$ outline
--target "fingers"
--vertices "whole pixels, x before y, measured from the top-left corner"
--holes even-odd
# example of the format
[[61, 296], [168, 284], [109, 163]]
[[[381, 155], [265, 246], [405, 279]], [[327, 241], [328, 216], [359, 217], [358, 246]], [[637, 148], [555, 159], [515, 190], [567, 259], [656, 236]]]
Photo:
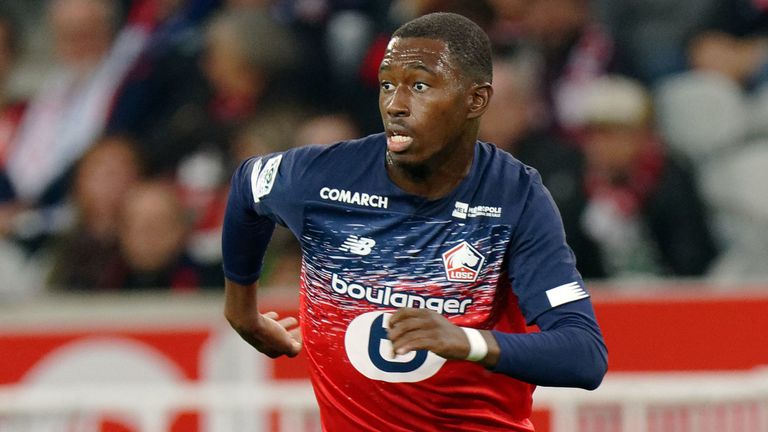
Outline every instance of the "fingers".
[[286, 355], [290, 357], [295, 357], [301, 351], [302, 343], [299, 322], [296, 317], [286, 317], [281, 319], [278, 313], [274, 311], [270, 311], [261, 315], [272, 323], [266, 327], [271, 328], [262, 338], [261, 342], [255, 346], [262, 352], [272, 358], [278, 357], [282, 355]]
[[291, 350], [286, 354], [290, 357], [295, 357], [301, 350], [303, 344], [300, 326], [295, 328], [288, 331], [289, 335], [291, 338]]
[[402, 355], [414, 350], [425, 349], [445, 358], [452, 359], [464, 359], [468, 351], [468, 342], [464, 333], [460, 328], [453, 324], [445, 317], [433, 311], [426, 309], [403, 308], [394, 313], [390, 318], [387, 332], [394, 351], [397, 355]]
[[408, 333], [419, 330], [423, 330], [432, 327], [430, 320], [422, 317], [408, 317], [410, 318], [400, 319], [394, 323], [390, 320], [387, 331], [389, 339], [393, 341], [399, 339]]
[[395, 326], [400, 322], [407, 319], [417, 317], [421, 317], [428, 316], [431, 311], [426, 309], [406, 308], [401, 308], [396, 311], [389, 319], [389, 326], [391, 327]]
[[397, 355], [403, 355], [415, 350], [421, 350], [440, 351], [436, 345], [437, 342], [430, 332], [420, 331], [413, 331], [395, 340], [392, 340], [393, 352]]
[[302, 343], [302, 338], [300, 326], [289, 331], [289, 334], [293, 340], [297, 341], [301, 343]]
[[387, 331], [388, 337], [392, 343], [394, 353], [398, 355], [403, 355], [413, 350], [422, 349], [432, 349], [435, 324], [433, 323], [434, 318], [429, 311], [422, 309], [404, 308], [399, 310], [389, 318], [389, 325]]
[[282, 327], [286, 329], [290, 329], [290, 328], [298, 325], [298, 319], [294, 317], [288, 317], [279, 319], [279, 314], [274, 311], [270, 311], [262, 315], [265, 317], [277, 321]]
[[291, 358], [296, 356], [300, 353], [302, 346], [301, 342], [294, 340], [292, 340], [288, 350], [285, 353], [286, 356], [291, 357]]

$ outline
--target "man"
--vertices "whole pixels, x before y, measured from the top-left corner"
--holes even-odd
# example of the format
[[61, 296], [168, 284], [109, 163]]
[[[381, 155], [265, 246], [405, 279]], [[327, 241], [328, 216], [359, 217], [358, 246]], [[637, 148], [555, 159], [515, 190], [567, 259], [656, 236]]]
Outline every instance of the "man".
[[[480, 119], [492, 95], [490, 47], [487, 36], [471, 21], [455, 14], [435, 13], [415, 19], [395, 31], [380, 67], [380, 109], [386, 133], [324, 147], [305, 147], [246, 161], [234, 176], [223, 236], [226, 293], [225, 316], [244, 339], [269, 357], [295, 356], [304, 345], [325, 431], [531, 431], [531, 396], [535, 385], [597, 387], [606, 371], [606, 352], [590, 301], [566, 243], [558, 213], [536, 172], [491, 145], [476, 141]], [[294, 319], [259, 313], [256, 294], [261, 259], [275, 222], [288, 226], [302, 242], [301, 335]], [[525, 334], [525, 322], [539, 325], [541, 333]]]
[[584, 195], [580, 214], [576, 215], [586, 237], [595, 247], [590, 259], [597, 260], [610, 277], [658, 276], [669, 275], [684, 277], [700, 276], [706, 273], [718, 253], [715, 240], [708, 223], [706, 207], [692, 170], [667, 149], [655, 128], [651, 115], [653, 111], [651, 95], [641, 83], [621, 75], [607, 75], [591, 82], [584, 87], [581, 114], [576, 123], [580, 128], [580, 142], [585, 158], [582, 178]]

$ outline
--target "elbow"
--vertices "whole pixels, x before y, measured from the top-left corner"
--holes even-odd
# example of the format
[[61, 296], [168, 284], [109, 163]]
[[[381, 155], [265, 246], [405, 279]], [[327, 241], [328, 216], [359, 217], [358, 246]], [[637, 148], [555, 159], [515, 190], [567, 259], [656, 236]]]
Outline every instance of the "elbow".
[[578, 387], [588, 390], [594, 390], [598, 388], [602, 382], [607, 372], [608, 368], [607, 355], [606, 351], [601, 350], [599, 354], [595, 356], [592, 366], [580, 377], [580, 381]]
[[229, 310], [225, 309], [223, 314], [225, 318], [232, 328], [236, 328], [238, 324], [238, 322], [235, 316]]
[[580, 387], [586, 390], [594, 390], [598, 388], [602, 382], [605, 375], [607, 371], [607, 365], [604, 361], [604, 363], [600, 365], [596, 365], [590, 373], [583, 376], [581, 382], [579, 386]]

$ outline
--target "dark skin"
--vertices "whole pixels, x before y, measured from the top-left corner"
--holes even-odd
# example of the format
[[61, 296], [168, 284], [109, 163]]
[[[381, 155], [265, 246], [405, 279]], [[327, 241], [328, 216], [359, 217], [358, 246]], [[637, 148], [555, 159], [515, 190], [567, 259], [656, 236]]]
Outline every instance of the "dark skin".
[[[491, 83], [465, 76], [452, 58], [445, 42], [426, 38], [395, 38], [390, 41], [379, 71], [380, 90], [379, 107], [387, 137], [387, 153], [386, 168], [391, 181], [406, 192], [429, 199], [439, 199], [451, 193], [467, 175], [472, 165], [480, 118], [486, 110], [492, 95]], [[258, 350], [271, 357], [283, 355], [294, 356], [302, 349], [296, 319], [292, 317], [281, 319], [273, 312], [262, 314], [258, 312], [256, 298], [258, 284], [242, 285], [227, 279], [225, 287], [225, 316], [240, 335]], [[445, 358], [459, 360], [465, 359], [470, 351], [469, 341], [463, 331], [443, 316], [429, 309], [402, 308], [395, 311], [389, 321], [388, 335], [393, 345], [394, 355], [425, 349]], [[490, 368], [497, 364], [500, 349], [491, 331], [481, 330], [488, 345], [488, 354], [480, 363]]]

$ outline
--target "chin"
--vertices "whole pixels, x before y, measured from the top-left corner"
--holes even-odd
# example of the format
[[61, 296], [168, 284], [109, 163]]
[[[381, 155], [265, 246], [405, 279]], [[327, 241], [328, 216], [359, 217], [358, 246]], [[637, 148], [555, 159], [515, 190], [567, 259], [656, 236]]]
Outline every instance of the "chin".
[[393, 165], [397, 168], [407, 173], [411, 177], [417, 178], [426, 177], [429, 173], [427, 165], [423, 159], [408, 156], [408, 155], [400, 153], [401, 154], [391, 154], [391, 160]]

